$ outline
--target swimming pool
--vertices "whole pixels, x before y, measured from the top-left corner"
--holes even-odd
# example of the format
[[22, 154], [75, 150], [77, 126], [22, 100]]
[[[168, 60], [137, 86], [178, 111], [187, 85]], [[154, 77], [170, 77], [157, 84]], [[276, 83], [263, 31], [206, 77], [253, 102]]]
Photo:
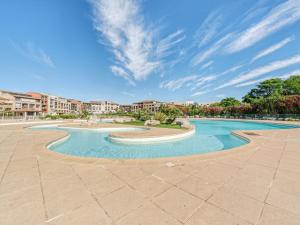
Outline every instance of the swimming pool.
[[85, 157], [108, 158], [128, 159], [155, 158], [168, 157], [183, 156], [214, 152], [225, 150], [246, 144], [246, 140], [231, 134], [232, 131], [237, 130], [265, 130], [280, 129], [299, 128], [299, 126], [267, 123], [237, 121], [209, 120], [192, 120], [191, 123], [195, 125], [196, 131], [194, 135], [186, 139], [172, 142], [142, 145], [127, 145], [114, 143], [109, 140], [108, 136], [109, 132], [89, 129], [78, 129], [62, 127], [38, 127], [33, 129], [45, 129], [64, 130], [69, 133], [69, 138], [55, 143], [48, 146], [50, 150], [64, 154]]

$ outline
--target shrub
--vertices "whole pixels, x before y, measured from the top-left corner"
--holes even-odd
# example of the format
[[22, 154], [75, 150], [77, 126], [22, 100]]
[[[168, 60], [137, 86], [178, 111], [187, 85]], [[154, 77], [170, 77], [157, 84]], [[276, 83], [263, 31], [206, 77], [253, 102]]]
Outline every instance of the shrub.
[[167, 115], [161, 112], [157, 112], [156, 114], [155, 112], [154, 119], [160, 121], [160, 123], [164, 123], [166, 121], [167, 117]]

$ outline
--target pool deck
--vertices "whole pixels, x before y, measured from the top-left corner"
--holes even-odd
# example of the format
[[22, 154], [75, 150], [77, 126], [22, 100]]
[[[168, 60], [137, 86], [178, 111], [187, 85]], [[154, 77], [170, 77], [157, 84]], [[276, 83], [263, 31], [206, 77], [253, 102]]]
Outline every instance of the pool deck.
[[68, 156], [49, 151], [45, 146], [49, 143], [61, 138], [67, 134], [63, 131], [37, 130], [24, 129], [24, 125], [12, 125], [8, 126], [0, 126], [0, 224], [7, 225], [150, 225], [251, 225], [300, 225], [300, 129], [275, 130], [263, 131], [239, 131], [235, 133], [252, 141], [248, 144], [231, 150], [219, 152], [186, 157], [139, 160], [123, 160], [84, 158]]

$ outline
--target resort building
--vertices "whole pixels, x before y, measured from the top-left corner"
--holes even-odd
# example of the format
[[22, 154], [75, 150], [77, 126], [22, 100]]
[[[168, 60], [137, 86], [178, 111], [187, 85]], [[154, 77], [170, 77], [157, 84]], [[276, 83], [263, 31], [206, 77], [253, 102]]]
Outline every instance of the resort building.
[[90, 101], [92, 102], [84, 103], [84, 110], [85, 110], [93, 114], [99, 114], [114, 113], [118, 111], [119, 109], [119, 104], [113, 102], [107, 101]]
[[70, 107], [70, 113], [73, 114], [78, 114], [82, 113], [83, 109], [82, 108], [82, 102], [78, 100], [73, 99], [69, 99]]
[[133, 112], [137, 112], [138, 110], [142, 110], [144, 109], [149, 111], [150, 112], [158, 112], [160, 108], [160, 107], [163, 103], [158, 101], [152, 100], [143, 100], [145, 101], [137, 102], [132, 104], [132, 110]]
[[10, 100], [6, 98], [0, 97], [0, 116], [4, 116], [6, 114], [11, 113], [13, 105], [13, 102]]
[[40, 100], [41, 102], [42, 111], [42, 115], [47, 115], [49, 111], [48, 108], [49, 104], [48, 103], [48, 99], [49, 99], [48, 95], [40, 93], [34, 92], [27, 92], [27, 94], [36, 99]]
[[4, 101], [10, 105], [11, 105], [11, 112], [13, 116], [26, 118], [30, 116], [36, 116], [41, 114], [42, 109], [41, 104], [41, 100], [39, 99], [33, 98], [31, 95], [20, 93], [5, 91], [0, 91], [0, 97], [3, 99], [2, 102]]
[[132, 110], [132, 105], [120, 105], [119, 108], [121, 111], [126, 112], [131, 112]]

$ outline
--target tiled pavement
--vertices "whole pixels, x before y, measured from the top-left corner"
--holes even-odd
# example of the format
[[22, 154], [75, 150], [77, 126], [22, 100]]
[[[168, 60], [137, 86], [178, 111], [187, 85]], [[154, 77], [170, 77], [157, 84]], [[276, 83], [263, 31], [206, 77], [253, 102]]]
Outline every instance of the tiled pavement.
[[251, 225], [300, 225], [300, 129], [263, 131], [254, 131], [260, 136], [247, 136], [253, 140], [250, 144], [237, 149], [212, 154], [161, 160], [141, 160], [133, 161], [90, 159], [82, 159], [65, 156], [45, 150], [45, 144], [64, 135], [60, 132], [27, 130], [19, 126], [0, 127], [0, 225], [7, 225], [181, 225]]

